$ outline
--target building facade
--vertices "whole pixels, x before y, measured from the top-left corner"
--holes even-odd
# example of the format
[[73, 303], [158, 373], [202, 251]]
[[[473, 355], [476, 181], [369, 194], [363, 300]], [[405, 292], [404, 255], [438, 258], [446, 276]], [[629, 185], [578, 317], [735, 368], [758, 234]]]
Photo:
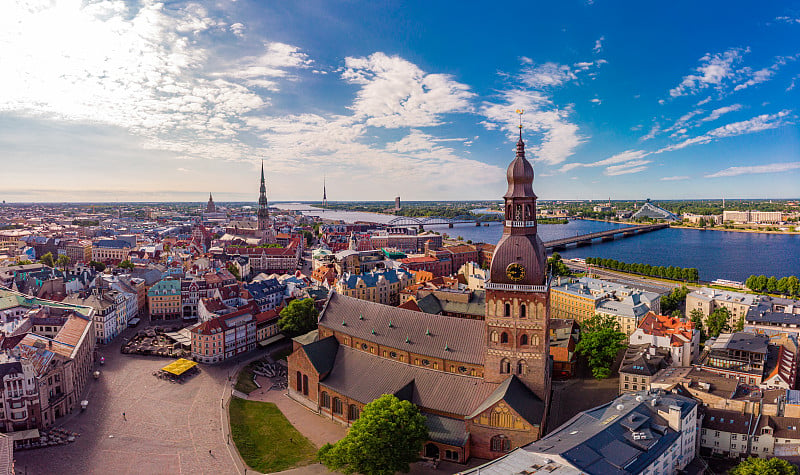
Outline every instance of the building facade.
[[180, 280], [168, 278], [160, 281], [153, 285], [148, 291], [148, 307], [151, 320], [161, 320], [180, 319], [182, 316], [181, 293], [181, 284]]

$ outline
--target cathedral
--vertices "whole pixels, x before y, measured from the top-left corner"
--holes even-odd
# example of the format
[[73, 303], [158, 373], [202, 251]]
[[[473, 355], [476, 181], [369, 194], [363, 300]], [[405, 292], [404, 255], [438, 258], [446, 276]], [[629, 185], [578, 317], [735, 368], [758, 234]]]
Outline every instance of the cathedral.
[[[241, 222], [233, 221], [226, 229], [226, 233], [220, 239], [224, 244], [247, 245], [255, 245], [272, 244], [276, 243], [276, 237], [270, 219], [263, 164], [262, 161], [258, 207], [256, 214], [257, 222], [252, 224], [252, 221]], [[255, 227], [251, 226], [255, 223]]]
[[429, 438], [422, 451], [425, 457], [464, 463], [471, 457], [493, 459], [540, 438], [544, 434], [550, 399], [552, 362], [549, 353], [549, 284], [543, 243], [537, 233], [536, 196], [533, 190], [533, 168], [525, 157], [524, 143], [520, 134], [515, 157], [507, 169], [508, 189], [504, 196], [505, 216], [503, 235], [494, 252], [486, 288], [485, 321], [433, 315], [370, 302], [332, 293], [320, 314], [317, 337], [309, 343], [296, 338], [294, 352], [288, 357], [290, 397], [325, 416], [345, 424], [352, 423], [366, 404], [384, 394], [392, 394], [416, 404], [427, 419]]

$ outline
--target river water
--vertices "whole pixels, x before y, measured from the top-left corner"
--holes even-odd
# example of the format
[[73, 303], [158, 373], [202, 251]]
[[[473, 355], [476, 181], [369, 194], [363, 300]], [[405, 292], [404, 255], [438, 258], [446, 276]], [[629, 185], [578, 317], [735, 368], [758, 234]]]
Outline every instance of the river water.
[[[767, 234], [668, 228], [627, 238], [619, 237], [613, 241], [600, 243], [598, 239], [590, 246], [578, 248], [570, 246], [566, 251], [559, 251], [564, 258], [593, 257], [610, 258], [625, 262], [667, 266], [694, 267], [698, 269], [702, 280], [712, 280], [718, 278], [743, 281], [751, 274], [761, 274], [779, 277], [791, 275], [800, 275], [800, 235]], [[572, 220], [567, 224], [539, 224], [539, 233], [543, 241], [568, 237], [622, 227], [627, 225], [585, 220]], [[478, 227], [468, 224], [456, 224], [452, 229], [445, 225], [424, 226], [426, 229], [477, 242], [497, 243], [502, 235], [502, 225], [498, 222]], [[396, 216], [360, 212], [338, 211], [322, 211], [306, 205], [290, 204], [277, 204], [277, 208], [300, 210], [305, 214], [348, 222], [363, 221], [386, 223]]]

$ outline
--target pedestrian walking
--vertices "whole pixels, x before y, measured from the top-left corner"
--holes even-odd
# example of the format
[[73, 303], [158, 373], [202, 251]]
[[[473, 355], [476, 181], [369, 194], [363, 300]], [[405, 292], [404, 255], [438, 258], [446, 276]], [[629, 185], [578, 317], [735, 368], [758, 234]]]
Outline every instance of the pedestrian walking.
[[126, 414], [124, 411], [122, 414], [124, 420], [127, 421]]
[[213, 457], [212, 451], [213, 450], [209, 449], [209, 455]]

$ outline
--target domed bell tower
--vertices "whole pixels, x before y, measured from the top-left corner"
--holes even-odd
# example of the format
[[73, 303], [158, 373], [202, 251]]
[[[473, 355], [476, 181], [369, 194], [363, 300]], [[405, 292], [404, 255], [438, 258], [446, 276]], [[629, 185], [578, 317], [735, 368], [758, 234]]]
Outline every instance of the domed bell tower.
[[549, 284], [546, 274], [545, 248], [537, 232], [536, 209], [536, 197], [532, 186], [534, 175], [532, 166], [525, 157], [525, 145], [522, 139], [522, 111], [518, 110], [520, 117], [520, 135], [516, 150], [516, 156], [507, 169], [508, 190], [504, 196], [504, 224], [503, 235], [495, 249], [490, 267], [489, 280], [485, 285], [486, 293], [486, 341], [485, 380], [499, 383], [514, 374], [522, 381], [545, 403], [549, 403], [551, 384], [551, 365], [549, 353]]

